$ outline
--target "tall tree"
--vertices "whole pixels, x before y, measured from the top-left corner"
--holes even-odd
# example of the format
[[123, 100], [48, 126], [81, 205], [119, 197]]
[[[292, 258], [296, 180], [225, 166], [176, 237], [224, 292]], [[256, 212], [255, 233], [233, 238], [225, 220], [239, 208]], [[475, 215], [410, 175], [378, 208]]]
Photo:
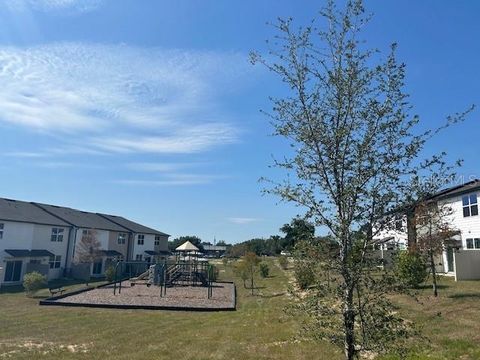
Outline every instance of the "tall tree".
[[303, 240], [306, 241], [313, 239], [315, 233], [315, 229], [314, 225], [303, 219], [297, 217], [293, 219], [289, 224], [284, 224], [279, 230], [285, 234], [284, 243], [284, 248], [287, 249], [292, 250], [296, 243]]
[[308, 313], [315, 314], [317, 336], [342, 344], [346, 359], [353, 359], [361, 350], [387, 351], [397, 339], [405, 334], [404, 323], [393, 314], [393, 309], [386, 294], [391, 288], [388, 276], [375, 277], [369, 251], [372, 247], [374, 232], [383, 230], [385, 215], [419, 197], [412, 192], [412, 178], [417, 179], [434, 171], [448, 170], [441, 153], [425, 159], [420, 158], [426, 142], [440, 130], [464, 119], [466, 112], [449, 117], [443, 125], [434, 130], [419, 131], [419, 116], [412, 115], [407, 95], [404, 91], [405, 65], [396, 61], [396, 44], [392, 45], [388, 55], [383, 59], [376, 50], [368, 49], [360, 37], [362, 28], [369, 22], [361, 0], [347, 0], [344, 8], [338, 9], [334, 1], [330, 0], [320, 13], [321, 25], [315, 20], [307, 26], [296, 29], [292, 19], [280, 19], [274, 26], [279, 33], [269, 45], [268, 57], [252, 53], [252, 62], [263, 64], [280, 78], [290, 92], [287, 96], [273, 99], [273, 112], [267, 113], [277, 134], [290, 140], [291, 148], [283, 160], [277, 160], [274, 165], [285, 170], [289, 176], [282, 182], [267, 180], [271, 185], [266, 191], [305, 208], [307, 217], [316, 225], [326, 227], [339, 246], [338, 256], [330, 258], [330, 266], [339, 276], [331, 291], [320, 285], [316, 300], [303, 304], [313, 306]]

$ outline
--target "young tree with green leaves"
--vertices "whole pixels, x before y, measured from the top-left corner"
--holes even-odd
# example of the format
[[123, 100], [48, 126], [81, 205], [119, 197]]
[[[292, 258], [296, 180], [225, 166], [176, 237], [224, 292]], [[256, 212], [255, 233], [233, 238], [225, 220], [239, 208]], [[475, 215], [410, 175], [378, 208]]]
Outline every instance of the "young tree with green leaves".
[[376, 232], [382, 231], [389, 214], [399, 207], [422, 198], [423, 194], [411, 192], [423, 177], [434, 171], [441, 175], [448, 173], [451, 168], [445, 164], [442, 152], [422, 160], [422, 152], [428, 140], [442, 129], [463, 120], [467, 112], [448, 117], [445, 123], [434, 130], [420, 131], [418, 116], [412, 114], [407, 95], [404, 91], [405, 65], [396, 60], [396, 43], [384, 59], [376, 49], [368, 49], [360, 36], [370, 17], [365, 14], [362, 0], [347, 0], [345, 7], [337, 9], [335, 1], [330, 0], [320, 13], [321, 25], [316, 19], [304, 27], [296, 28], [292, 19], [279, 19], [275, 26], [278, 35], [269, 44], [268, 56], [252, 53], [252, 62], [263, 64], [279, 77], [289, 91], [288, 95], [273, 99], [273, 110], [268, 114], [276, 134], [290, 140], [291, 147], [282, 160], [277, 160], [274, 165], [286, 171], [285, 181], [266, 180], [271, 185], [266, 191], [306, 209], [306, 217], [316, 225], [326, 227], [339, 248], [338, 254], [328, 259], [330, 267], [335, 274], [330, 290], [320, 282], [313, 293], [316, 299], [302, 302], [305, 313], [311, 315], [315, 336], [328, 339], [342, 346], [347, 359], [352, 359], [362, 351], [386, 352], [408, 333], [405, 324], [395, 313], [387, 295], [396, 288], [387, 273], [378, 275], [374, 262], [370, 260]]
[[245, 269], [249, 279], [250, 279], [250, 283], [251, 295], [254, 295], [254, 278], [256, 273], [257, 273], [259, 265], [261, 261], [261, 259], [253, 252], [247, 252], [241, 259], [241, 260], [245, 265]]
[[442, 255], [448, 241], [458, 234], [458, 230], [454, 229], [451, 223], [451, 216], [453, 213], [453, 209], [445, 204], [433, 200], [427, 201], [416, 207], [416, 245], [414, 249], [420, 253], [424, 258], [432, 278], [432, 285], [434, 296], [438, 297], [438, 291], [436, 267], [437, 265], [436, 261], [438, 257]]

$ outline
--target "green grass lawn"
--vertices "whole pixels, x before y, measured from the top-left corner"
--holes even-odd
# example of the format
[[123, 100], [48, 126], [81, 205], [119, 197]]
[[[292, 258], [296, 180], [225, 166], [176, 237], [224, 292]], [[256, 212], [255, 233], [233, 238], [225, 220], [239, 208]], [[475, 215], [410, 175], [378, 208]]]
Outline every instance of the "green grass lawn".
[[[219, 265], [221, 278], [225, 280], [235, 279], [237, 286], [237, 311], [211, 313], [50, 307], [38, 306], [38, 298], [27, 298], [24, 293], [13, 289], [0, 295], [0, 358], [37, 359], [50, 359], [55, 357], [65, 359], [234, 359], [342, 359], [342, 354], [338, 349], [327, 343], [297, 340], [298, 326], [296, 320], [285, 315], [283, 309], [291, 298], [286, 294], [288, 274], [270, 260], [271, 277], [258, 280], [256, 294], [252, 297], [243, 287], [243, 283], [234, 277], [230, 266]], [[429, 289], [422, 290], [420, 297], [422, 304], [403, 296], [396, 299], [405, 315], [423, 325], [425, 334], [431, 339], [428, 345], [420, 345], [421, 349], [410, 357], [414, 359], [480, 359], [480, 282], [465, 282], [457, 283], [447, 279], [442, 281], [439, 300], [431, 298]], [[42, 290], [36, 296], [48, 296], [48, 290]], [[73, 284], [72, 289], [85, 285]]]
[[[339, 351], [328, 344], [318, 344], [310, 342], [298, 342], [294, 339], [297, 329], [295, 321], [284, 314], [283, 309], [287, 300], [286, 291], [287, 283], [286, 274], [271, 262], [271, 277], [258, 281], [257, 295], [252, 297], [244, 288], [241, 281], [237, 282], [237, 311], [211, 313], [78, 308], [38, 306], [38, 299], [27, 298], [21, 291], [0, 294], [0, 354], [9, 354], [4, 358], [33, 359], [50, 359], [54, 357], [65, 359], [176, 359], [310, 359], [317, 358], [340, 359]], [[230, 266], [224, 271], [223, 265], [219, 265], [221, 279], [228, 280], [234, 279]]]

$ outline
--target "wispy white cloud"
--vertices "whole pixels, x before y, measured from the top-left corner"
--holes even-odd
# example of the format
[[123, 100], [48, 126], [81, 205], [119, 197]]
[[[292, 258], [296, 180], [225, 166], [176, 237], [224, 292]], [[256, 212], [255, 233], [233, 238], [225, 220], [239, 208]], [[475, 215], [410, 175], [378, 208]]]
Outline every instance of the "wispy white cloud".
[[138, 48], [121, 45], [117, 46], [67, 43], [27, 48], [0, 47], [0, 121], [57, 136], [59, 143], [71, 149], [116, 153], [198, 153], [220, 145], [231, 144], [239, 139], [239, 130], [229, 119], [222, 107], [220, 99], [233, 82], [250, 70], [240, 54]]
[[230, 222], [235, 223], [233, 224], [243, 225], [252, 223], [261, 220], [257, 218], [243, 217], [231, 217], [227, 219]]
[[16, 152], [7, 152], [2, 154], [2, 155], [10, 157], [19, 158], [40, 158], [48, 156], [44, 153], [40, 152], [32, 152], [22, 151], [18, 151]]
[[199, 163], [171, 163], [163, 162], [165, 163], [151, 162], [141, 162], [137, 163], [131, 163], [127, 164], [127, 167], [132, 170], [147, 172], [169, 172], [167, 173], [177, 172], [181, 170], [186, 168], [197, 167], [203, 164]]
[[60, 12], [67, 12], [67, 14], [88, 12], [98, 9], [104, 2], [104, 0], [1, 0], [0, 5], [4, 6], [13, 11], [19, 11], [21, 12], [34, 10], [38, 11], [59, 13]]
[[141, 179], [127, 179], [115, 180], [114, 183], [123, 185], [140, 186], [175, 186], [198, 185], [203, 185], [212, 183], [213, 181], [227, 178], [224, 176], [213, 175], [197, 174], [168, 174], [160, 179], [152, 179], [147, 180]]

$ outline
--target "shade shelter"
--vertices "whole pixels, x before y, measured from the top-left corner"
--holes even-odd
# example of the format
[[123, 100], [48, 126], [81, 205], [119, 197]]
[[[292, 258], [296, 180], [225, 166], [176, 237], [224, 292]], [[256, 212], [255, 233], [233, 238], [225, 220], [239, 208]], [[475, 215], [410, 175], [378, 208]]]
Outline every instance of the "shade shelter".
[[188, 261], [191, 261], [193, 257], [197, 255], [199, 251], [199, 248], [189, 241], [186, 241], [186, 242], [176, 248], [175, 250], [177, 254], [177, 261], [180, 254], [182, 255], [184, 262], [187, 258], [187, 255], [190, 260]]
[[183, 252], [198, 252], [199, 250], [199, 248], [197, 247], [189, 241], [186, 241], [186, 242], [176, 248], [176, 251]]

